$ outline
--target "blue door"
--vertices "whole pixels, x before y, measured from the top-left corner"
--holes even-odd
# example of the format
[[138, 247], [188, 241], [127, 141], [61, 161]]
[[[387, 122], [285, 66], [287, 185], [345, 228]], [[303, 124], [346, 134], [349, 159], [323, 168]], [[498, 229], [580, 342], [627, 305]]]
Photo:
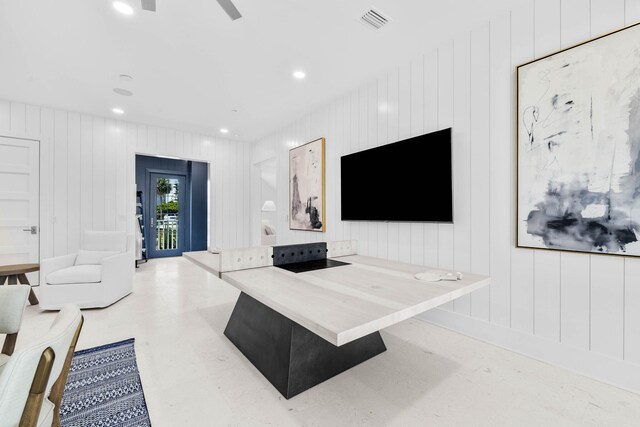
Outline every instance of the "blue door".
[[148, 250], [150, 258], [176, 256], [181, 256], [184, 248], [186, 215], [187, 192], [184, 175], [180, 175], [156, 173], [151, 173], [149, 181], [150, 206], [149, 213], [149, 229]]

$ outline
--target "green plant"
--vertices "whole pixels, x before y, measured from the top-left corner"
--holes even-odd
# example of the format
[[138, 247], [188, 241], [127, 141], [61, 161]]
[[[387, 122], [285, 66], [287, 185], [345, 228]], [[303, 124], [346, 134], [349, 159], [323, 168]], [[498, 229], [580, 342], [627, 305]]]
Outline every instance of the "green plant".
[[179, 209], [179, 204], [177, 200], [173, 200], [171, 201], [165, 202], [161, 204], [156, 207], [158, 215], [159, 214], [167, 213], [170, 214], [174, 214], [178, 213]]

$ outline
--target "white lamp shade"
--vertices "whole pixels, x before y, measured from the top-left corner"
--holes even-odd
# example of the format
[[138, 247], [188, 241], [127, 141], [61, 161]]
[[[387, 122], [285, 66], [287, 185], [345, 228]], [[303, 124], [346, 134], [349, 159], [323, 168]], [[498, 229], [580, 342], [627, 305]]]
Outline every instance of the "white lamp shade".
[[266, 200], [263, 205], [261, 210], [264, 212], [272, 211], [276, 211], [276, 206], [273, 200]]

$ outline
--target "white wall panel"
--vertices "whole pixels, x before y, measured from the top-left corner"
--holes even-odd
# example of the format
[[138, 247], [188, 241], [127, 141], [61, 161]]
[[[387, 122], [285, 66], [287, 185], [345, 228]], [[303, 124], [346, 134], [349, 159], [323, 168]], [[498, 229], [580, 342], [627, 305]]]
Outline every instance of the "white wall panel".
[[[549, 251], [536, 251], [534, 257], [534, 332], [538, 335], [557, 341], [560, 339], [560, 298], [561, 294], [560, 285], [560, 253]], [[535, 57], [538, 58], [559, 50], [561, 44], [560, 3], [556, 0], [536, 0], [535, 7]]]
[[[420, 317], [550, 361], [629, 387], [629, 381], [620, 381], [620, 365], [637, 374], [640, 369], [640, 337], [636, 327], [640, 322], [640, 259], [515, 248], [515, 66], [639, 20], [640, 0], [529, 0], [470, 30], [435, 48], [426, 45], [424, 55], [411, 58], [366, 84], [252, 145], [252, 158], [268, 153], [279, 158], [279, 203], [286, 209], [288, 201], [287, 160], [288, 141], [307, 142], [305, 131], [311, 121], [312, 137], [324, 135], [327, 139], [327, 169], [332, 177], [327, 182], [328, 231], [325, 236], [312, 233], [284, 231], [278, 242], [359, 238], [361, 253], [428, 266], [459, 269], [492, 275], [492, 286]], [[453, 125], [455, 224], [364, 223], [340, 221], [339, 159], [341, 155]], [[568, 353], [583, 358], [574, 365], [566, 363]], [[548, 343], [548, 354], [541, 350], [541, 343]], [[602, 360], [611, 360], [610, 366], [603, 366]], [[284, 213], [281, 226], [286, 225]]]
[[[516, 248], [512, 246], [511, 265], [511, 328], [525, 332], [533, 332], [534, 316], [534, 250]], [[511, 69], [534, 58], [534, 2], [529, 0], [525, 6], [511, 12]], [[515, 111], [515, 97], [511, 97], [510, 120], [512, 127], [511, 135], [515, 135], [515, 124], [516, 120]], [[511, 194], [515, 194], [515, 161], [511, 160], [512, 169], [510, 182], [512, 186]], [[510, 222], [511, 226], [515, 229], [515, 201], [510, 204], [511, 209]], [[515, 73], [512, 73], [512, 87], [515, 87]], [[515, 243], [515, 235], [511, 243]]]
[[[590, 317], [589, 313], [591, 301], [590, 286], [590, 255], [578, 255], [564, 252], [561, 256], [561, 341], [584, 349], [590, 349]], [[560, 1], [561, 9], [561, 49], [589, 39], [591, 23], [590, 18], [591, 14], [589, 2], [582, 0], [564, 0]]]
[[[134, 188], [135, 153], [162, 154], [209, 162], [211, 169], [211, 232], [220, 247], [224, 243], [236, 246], [249, 246], [249, 213], [245, 206], [250, 199], [249, 180], [244, 178], [247, 173], [251, 151], [247, 144], [228, 141], [191, 133], [141, 125], [4, 100], [0, 100], [0, 135], [27, 137], [40, 141], [40, 189], [41, 197], [40, 228], [40, 257], [44, 258], [73, 252], [80, 246], [82, 233], [84, 229], [133, 231], [135, 196]], [[225, 242], [221, 241], [222, 229], [227, 233]], [[228, 185], [223, 193], [223, 179]], [[212, 239], [212, 247], [217, 243]]]
[[[491, 98], [490, 81], [490, 25], [487, 23], [471, 32], [470, 61], [470, 220], [469, 228], [470, 270], [475, 273], [490, 275], [490, 256], [491, 252], [490, 237], [491, 220], [490, 209], [491, 192], [490, 179], [490, 109], [486, 108], [487, 100]], [[491, 288], [488, 287], [471, 294], [471, 314], [475, 317], [488, 321], [490, 317], [490, 304]]]
[[[454, 253], [453, 268], [458, 271], [470, 271], [470, 259], [471, 255], [470, 238], [471, 207], [470, 196], [471, 187], [470, 124], [471, 42], [471, 33], [463, 33], [454, 40], [453, 89], [453, 118], [452, 141], [453, 171], [453, 202], [454, 210], [453, 243]], [[455, 312], [470, 315], [471, 307], [470, 295], [466, 295], [453, 302]]]

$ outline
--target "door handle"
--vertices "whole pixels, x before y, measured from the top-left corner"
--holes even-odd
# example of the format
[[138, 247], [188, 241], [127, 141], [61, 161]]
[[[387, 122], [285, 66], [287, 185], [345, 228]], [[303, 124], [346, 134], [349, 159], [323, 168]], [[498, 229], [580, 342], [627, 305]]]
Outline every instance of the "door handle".
[[36, 235], [38, 231], [37, 230], [37, 226], [31, 226], [31, 227], [27, 229], [23, 229], [23, 231], [29, 231], [32, 235]]

